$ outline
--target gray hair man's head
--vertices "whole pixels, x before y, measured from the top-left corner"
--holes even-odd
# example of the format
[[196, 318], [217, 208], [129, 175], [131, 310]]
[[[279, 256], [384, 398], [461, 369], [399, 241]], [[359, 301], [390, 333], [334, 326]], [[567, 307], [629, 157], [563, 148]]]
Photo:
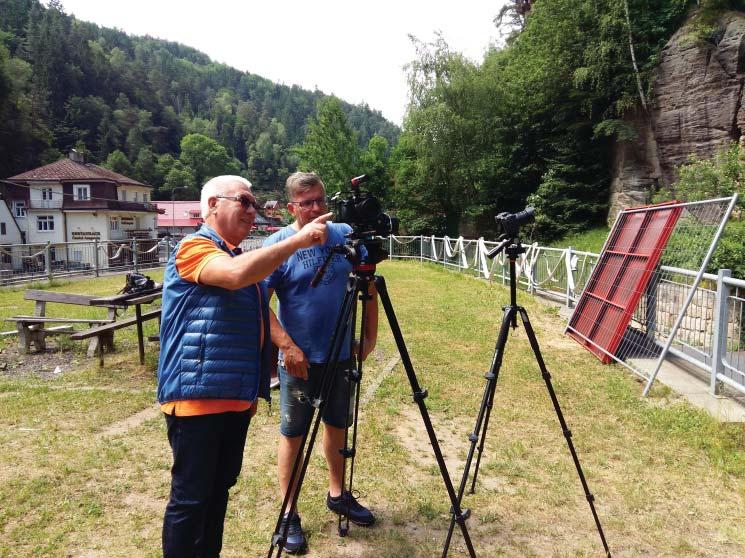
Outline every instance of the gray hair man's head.
[[296, 195], [306, 191], [316, 186], [321, 186], [325, 191], [325, 187], [319, 176], [313, 172], [295, 172], [288, 176], [285, 187], [286, 194], [289, 201], [293, 201]]
[[251, 182], [241, 176], [231, 175], [222, 175], [213, 178], [204, 184], [201, 191], [200, 205], [202, 218], [205, 219], [209, 216], [210, 210], [208, 201], [210, 197], [214, 197], [223, 193], [236, 183], [242, 184], [251, 190], [252, 186]]

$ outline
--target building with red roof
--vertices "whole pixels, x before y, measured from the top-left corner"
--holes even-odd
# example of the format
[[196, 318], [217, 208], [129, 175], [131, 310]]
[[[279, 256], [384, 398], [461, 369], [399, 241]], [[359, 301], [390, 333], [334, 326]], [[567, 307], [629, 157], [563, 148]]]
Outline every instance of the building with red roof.
[[[68, 158], [0, 180], [0, 192], [11, 210], [25, 243], [32, 244], [65, 244], [80, 241], [99, 241], [103, 243], [113, 243], [138, 239], [156, 239], [158, 208], [150, 201], [153, 187], [105, 168], [86, 162], [81, 154], [73, 150]], [[64, 263], [70, 260], [90, 264], [82, 261], [90, 251], [66, 248], [54, 250], [54, 262]], [[110, 249], [116, 252], [118, 246], [112, 245]]]

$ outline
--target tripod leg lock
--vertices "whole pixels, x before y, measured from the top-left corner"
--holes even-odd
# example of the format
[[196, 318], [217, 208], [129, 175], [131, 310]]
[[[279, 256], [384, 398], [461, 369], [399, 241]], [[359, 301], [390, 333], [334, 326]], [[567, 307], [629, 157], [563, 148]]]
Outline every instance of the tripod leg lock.
[[477, 442], [479, 438], [477, 434], [475, 433], [470, 433], [468, 437], [469, 442], [473, 443]]
[[568, 429], [564, 429], [563, 432], [564, 435], [566, 439], [572, 438], [572, 434], [571, 430], [567, 428]]
[[351, 368], [346, 371], [346, 376], [348, 380], [349, 381], [355, 383], [359, 383], [361, 378], [360, 372], [355, 368]]
[[284, 536], [280, 533], [275, 533], [272, 537], [271, 544], [274, 548], [275, 547], [281, 546], [281, 548], [285, 548], [284, 547], [286, 540]]
[[340, 450], [339, 448], [339, 453], [346, 459], [355, 456], [356, 452], [355, 448], [341, 448]]
[[421, 389], [421, 390], [417, 392], [413, 392], [412, 397], [413, 395], [413, 400], [416, 402], [420, 402], [425, 400], [428, 396], [428, 391], [425, 389]]
[[319, 397], [319, 398], [314, 399], [311, 404], [314, 408], [319, 409], [323, 402], [323, 399]]
[[484, 378], [490, 381], [494, 379], [495, 377], [495, 375], [491, 370], [484, 375]]
[[458, 523], [465, 521], [469, 519], [471, 515], [471, 511], [470, 508], [468, 508], [462, 509], [460, 514], [458, 515], [454, 514], [453, 510], [452, 506], [450, 509], [450, 513]]

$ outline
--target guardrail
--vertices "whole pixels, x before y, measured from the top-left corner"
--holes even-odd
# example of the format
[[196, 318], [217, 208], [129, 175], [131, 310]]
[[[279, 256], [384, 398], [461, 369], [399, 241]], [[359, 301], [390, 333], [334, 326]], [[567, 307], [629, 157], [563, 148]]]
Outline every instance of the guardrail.
[[[742, 326], [745, 315], [745, 281], [730, 277], [730, 270], [721, 270], [719, 275], [705, 274], [670, 349], [671, 354], [686, 361], [709, 376], [712, 393], [716, 394], [723, 383], [745, 394], [745, 331]], [[530, 293], [553, 298], [572, 308], [584, 289], [599, 258], [599, 254], [574, 250], [570, 247], [561, 249], [532, 244], [527, 246], [516, 265], [518, 287]], [[490, 261], [485, 255], [498, 244], [490, 241], [446, 237], [392, 236], [387, 239], [390, 258], [425, 261], [506, 285], [510, 282], [508, 263], [504, 252]], [[698, 272], [661, 265], [662, 278], [653, 293], [646, 293], [632, 318], [633, 324], [652, 336], [659, 345], [669, 335], [674, 319]]]

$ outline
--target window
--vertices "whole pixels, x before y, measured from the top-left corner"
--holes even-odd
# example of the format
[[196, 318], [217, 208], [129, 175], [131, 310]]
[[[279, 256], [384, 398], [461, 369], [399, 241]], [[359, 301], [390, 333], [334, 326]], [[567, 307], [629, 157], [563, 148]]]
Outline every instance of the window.
[[42, 196], [42, 200], [52, 200], [53, 189], [49, 188], [43, 188], [41, 191]]
[[127, 199], [127, 194], [126, 190], [122, 189], [120, 191], [121, 197], [121, 201], [126, 201]]
[[49, 232], [54, 231], [54, 216], [50, 215], [38, 215], [37, 218], [37, 230], [40, 232]]
[[110, 229], [113, 231], [117, 231], [120, 229], [119, 225], [119, 221], [118, 217], [111, 217], [110, 220]]
[[134, 195], [134, 201], [136, 202], [140, 201], [138, 199], [138, 192], [135, 192]]
[[1, 224], [0, 222], [0, 235], [5, 235], [7, 234], [6, 223], [2, 222]]
[[12, 202], [13, 208], [13, 213], [14, 217], [19, 218], [26, 218], [26, 204], [25, 200], [17, 200]]
[[85, 200], [90, 200], [90, 186], [86, 184], [86, 185], [75, 184], [74, 187], [74, 200], [78, 201]]
[[148, 194], [145, 194], [144, 192], [143, 197], [143, 202], [146, 203], [148, 202]]

